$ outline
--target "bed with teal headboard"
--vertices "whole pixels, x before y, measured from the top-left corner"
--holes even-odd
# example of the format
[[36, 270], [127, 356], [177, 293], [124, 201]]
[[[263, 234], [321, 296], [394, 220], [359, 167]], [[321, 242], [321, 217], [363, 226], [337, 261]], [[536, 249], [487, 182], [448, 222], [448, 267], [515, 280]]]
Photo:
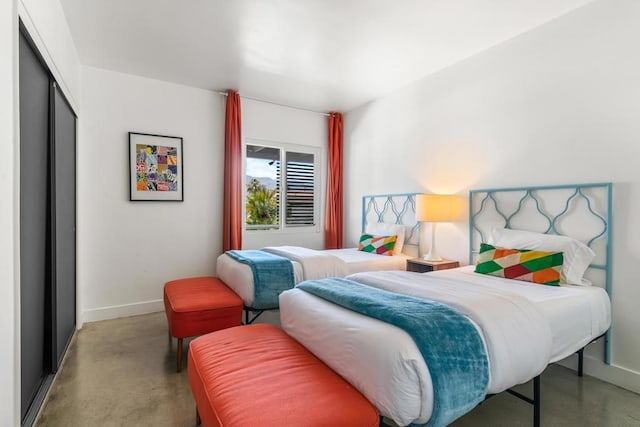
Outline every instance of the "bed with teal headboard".
[[[258, 315], [265, 310], [276, 309], [278, 305], [278, 296], [282, 290], [290, 288], [303, 280], [331, 277], [341, 277], [358, 272], [388, 270], [405, 270], [407, 257], [417, 255], [419, 228], [415, 212], [415, 193], [365, 195], [362, 200], [362, 234], [366, 232], [375, 237], [397, 236], [392, 250], [383, 255], [353, 248], [326, 250], [317, 250], [295, 246], [276, 246], [266, 247], [259, 250], [230, 251], [218, 257], [216, 273], [228, 286], [242, 298], [245, 306], [246, 322], [251, 323], [257, 316], [249, 318], [250, 311]], [[367, 238], [361, 236], [362, 246], [366, 249]], [[256, 265], [256, 262], [271, 263], [268, 267]], [[278, 274], [268, 274], [277, 268]], [[248, 231], [262, 233], [266, 231]]]
[[[577, 352], [581, 360], [585, 348], [608, 331], [611, 320], [609, 292], [611, 288], [611, 183], [471, 190], [469, 194], [469, 230], [470, 252], [469, 265], [460, 268], [423, 274], [403, 271], [368, 272], [347, 276], [353, 282], [343, 296], [339, 284], [330, 283], [330, 292], [315, 284], [306, 290], [297, 287], [280, 295], [281, 324], [286, 331], [357, 388], [376, 406], [381, 414], [399, 425], [428, 423], [433, 413], [442, 421], [441, 405], [450, 406], [435, 397], [448, 394], [438, 388], [448, 382], [441, 379], [434, 382], [429, 370], [441, 367], [427, 365], [425, 353], [410, 337], [419, 329], [417, 311], [410, 313], [410, 319], [398, 323], [415, 325], [412, 332], [381, 320], [389, 311], [383, 300], [395, 305], [397, 299], [388, 293], [444, 304], [472, 322], [483, 339], [491, 373], [485, 390], [480, 394], [487, 398], [504, 390], [534, 405], [534, 425], [540, 425], [540, 375], [548, 364], [561, 360]], [[546, 243], [537, 249], [520, 247], [503, 248], [505, 253], [515, 252], [558, 253], [545, 249], [549, 235], [558, 235], [562, 244], [569, 242], [582, 250], [593, 251], [596, 257], [588, 263], [584, 277], [570, 279], [576, 283], [553, 286], [474, 272], [480, 243], [505, 241], [504, 236], [517, 238], [533, 236]], [[368, 218], [377, 219], [387, 216], [396, 221], [403, 210], [383, 197], [377, 203], [363, 199], [363, 230]], [[589, 346], [590, 355], [609, 361], [609, 341]], [[533, 400], [510, 388], [533, 379]], [[430, 343], [436, 350], [451, 348], [460, 337], [453, 336]], [[358, 286], [365, 286], [368, 301], [363, 310], [353, 314], [351, 307], [362, 306], [357, 297]], [[418, 307], [417, 301], [409, 301], [405, 307]], [[460, 395], [469, 395], [467, 386], [459, 390]], [[572, 265], [573, 261], [565, 265], [563, 252], [562, 268]], [[427, 338], [420, 340], [422, 346], [430, 342]], [[383, 293], [375, 296], [371, 287]]]
[[[501, 228], [532, 231], [545, 234], [567, 236], [578, 240], [593, 250], [595, 256], [588, 266], [584, 277], [594, 285], [603, 288], [611, 298], [612, 290], [612, 183], [588, 183], [548, 186], [481, 189], [469, 191], [469, 263], [475, 263], [480, 243], [488, 240], [493, 228]], [[609, 328], [599, 349], [592, 352], [601, 352], [605, 363], [609, 364], [611, 357], [611, 341]], [[580, 371], [582, 371], [582, 352], [580, 352]]]

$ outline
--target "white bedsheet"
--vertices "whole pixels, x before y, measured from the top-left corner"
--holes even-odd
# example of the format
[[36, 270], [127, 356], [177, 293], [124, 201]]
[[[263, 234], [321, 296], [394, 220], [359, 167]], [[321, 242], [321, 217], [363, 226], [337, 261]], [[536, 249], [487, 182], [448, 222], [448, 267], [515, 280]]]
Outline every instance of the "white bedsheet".
[[390, 256], [380, 255], [364, 251], [360, 251], [356, 248], [348, 248], [346, 249], [340, 249], [326, 250], [321, 252], [338, 257], [345, 263], [346, 269], [346, 275], [368, 271], [401, 270], [406, 270], [406, 261], [409, 257], [402, 254]]
[[[491, 375], [488, 393], [495, 393], [528, 380], [542, 371], [548, 362], [557, 360], [573, 352], [604, 332], [610, 324], [609, 299], [601, 289], [580, 287], [547, 287], [472, 273], [473, 267], [424, 274], [391, 272], [358, 274], [348, 277], [384, 288], [401, 288], [403, 293], [427, 297], [445, 302], [461, 310], [475, 320], [488, 349]], [[280, 298], [281, 322], [284, 329], [367, 396], [381, 413], [400, 425], [425, 422], [431, 417], [433, 392], [427, 366], [412, 339], [404, 331], [380, 321], [349, 311], [300, 290], [294, 289], [282, 294]], [[541, 326], [532, 329], [526, 318]], [[524, 310], [524, 317], [513, 314]]]
[[[333, 250], [315, 250], [303, 247], [287, 246], [267, 247], [262, 250], [290, 259], [293, 263], [295, 284], [305, 280], [333, 277], [344, 277], [350, 274], [365, 271], [396, 270], [405, 270], [407, 257], [403, 255], [386, 256], [360, 251], [354, 248]], [[250, 266], [239, 262], [224, 253], [217, 258], [216, 274], [224, 282], [242, 299], [245, 305], [251, 307], [254, 301], [254, 288], [253, 274]]]
[[[494, 276], [474, 273], [474, 266], [466, 266], [462, 268], [432, 272], [422, 278], [428, 281], [437, 278], [478, 285], [492, 292], [517, 294], [530, 301], [549, 323], [552, 335], [552, 341], [550, 362], [558, 361], [572, 354], [595, 338], [603, 334], [611, 326], [610, 299], [603, 288], [568, 285], [556, 287], [506, 279]], [[411, 289], [419, 290], [424, 282], [407, 285], [406, 294], [421, 296]], [[368, 284], [376, 286], [377, 279], [363, 279]], [[459, 286], [453, 293], [453, 300], [449, 303], [454, 306]], [[359, 281], [358, 277], [370, 277], [354, 275], [349, 278]], [[447, 303], [445, 299], [437, 299]]]
[[325, 251], [320, 251], [302, 247], [294, 246], [279, 246], [277, 247], [265, 247], [260, 250], [267, 252], [298, 262], [302, 265], [304, 280], [328, 278], [329, 277], [344, 277], [347, 273], [345, 262], [336, 256], [328, 253]]
[[457, 279], [470, 281], [499, 290], [516, 293], [530, 300], [549, 322], [552, 333], [551, 363], [560, 360], [570, 355], [607, 331], [611, 323], [611, 311], [609, 297], [604, 289], [594, 286], [586, 286], [564, 285], [560, 287], [544, 286], [527, 282], [506, 280], [498, 277], [473, 273], [474, 266], [468, 266], [457, 269], [429, 273]]

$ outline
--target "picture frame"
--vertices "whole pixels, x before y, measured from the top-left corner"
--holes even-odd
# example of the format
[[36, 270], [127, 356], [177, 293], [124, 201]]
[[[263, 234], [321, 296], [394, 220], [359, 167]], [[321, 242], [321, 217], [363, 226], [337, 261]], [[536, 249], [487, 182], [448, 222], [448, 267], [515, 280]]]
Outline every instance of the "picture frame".
[[133, 132], [129, 132], [130, 196], [130, 201], [184, 201], [183, 162], [182, 146], [183, 138], [179, 137]]

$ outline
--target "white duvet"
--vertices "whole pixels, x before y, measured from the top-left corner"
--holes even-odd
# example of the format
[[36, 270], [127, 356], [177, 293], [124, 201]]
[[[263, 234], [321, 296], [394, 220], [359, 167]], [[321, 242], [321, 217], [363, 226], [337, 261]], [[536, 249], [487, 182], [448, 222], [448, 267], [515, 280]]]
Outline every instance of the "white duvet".
[[279, 246], [277, 247], [266, 247], [260, 250], [267, 252], [298, 262], [302, 267], [304, 280], [318, 279], [332, 277], [343, 277], [347, 275], [347, 270], [345, 262], [337, 256], [325, 252], [302, 247], [292, 246]]
[[[294, 270], [294, 279], [296, 284], [304, 280], [318, 279], [330, 277], [344, 277], [349, 274], [364, 271], [393, 270], [406, 270], [406, 257], [402, 255], [386, 256], [360, 251], [354, 248], [322, 251], [302, 247], [290, 246], [280, 246], [278, 247], [266, 247], [261, 250], [290, 259]], [[241, 297], [245, 305], [250, 307], [253, 305], [255, 289], [252, 270], [250, 266], [239, 262], [224, 253], [217, 258], [216, 274], [224, 282], [237, 294]]]
[[[426, 274], [398, 272], [358, 273], [347, 278], [376, 287], [444, 302], [454, 307], [469, 317], [479, 330], [486, 347], [490, 366], [490, 380], [488, 393], [496, 393], [526, 381], [542, 372], [548, 363], [571, 350], [575, 351], [608, 328], [610, 318], [606, 293], [593, 290], [554, 288], [476, 274], [468, 268]], [[433, 392], [429, 370], [414, 342], [407, 333], [391, 325], [347, 310], [297, 289], [284, 292], [280, 297], [281, 324], [285, 330], [357, 388], [377, 407], [381, 414], [391, 419], [399, 425], [428, 422], [432, 412]], [[572, 336], [552, 329], [560, 324], [561, 305], [568, 308], [576, 306], [588, 313], [580, 315], [578, 323], [590, 325]], [[571, 344], [557, 342], [555, 337], [572, 338]], [[568, 310], [575, 315], [577, 310]]]

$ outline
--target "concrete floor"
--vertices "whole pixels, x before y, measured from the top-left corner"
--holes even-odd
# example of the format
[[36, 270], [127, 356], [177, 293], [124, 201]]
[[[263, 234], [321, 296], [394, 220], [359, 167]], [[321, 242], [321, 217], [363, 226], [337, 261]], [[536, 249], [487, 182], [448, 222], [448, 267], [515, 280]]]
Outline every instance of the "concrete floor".
[[[44, 426], [195, 426], [195, 406], [188, 384], [186, 370], [179, 374], [175, 372], [175, 339], [170, 351], [164, 313], [151, 314], [87, 324], [77, 335], [35, 425]], [[546, 427], [557, 426], [640, 426], [640, 396], [591, 377], [578, 378], [573, 371], [553, 364], [542, 375], [542, 425]], [[532, 422], [532, 407], [510, 395], [504, 393], [486, 402], [452, 425], [456, 427], [479, 426], [530, 426]], [[519, 386], [519, 391], [530, 395], [531, 384]]]

